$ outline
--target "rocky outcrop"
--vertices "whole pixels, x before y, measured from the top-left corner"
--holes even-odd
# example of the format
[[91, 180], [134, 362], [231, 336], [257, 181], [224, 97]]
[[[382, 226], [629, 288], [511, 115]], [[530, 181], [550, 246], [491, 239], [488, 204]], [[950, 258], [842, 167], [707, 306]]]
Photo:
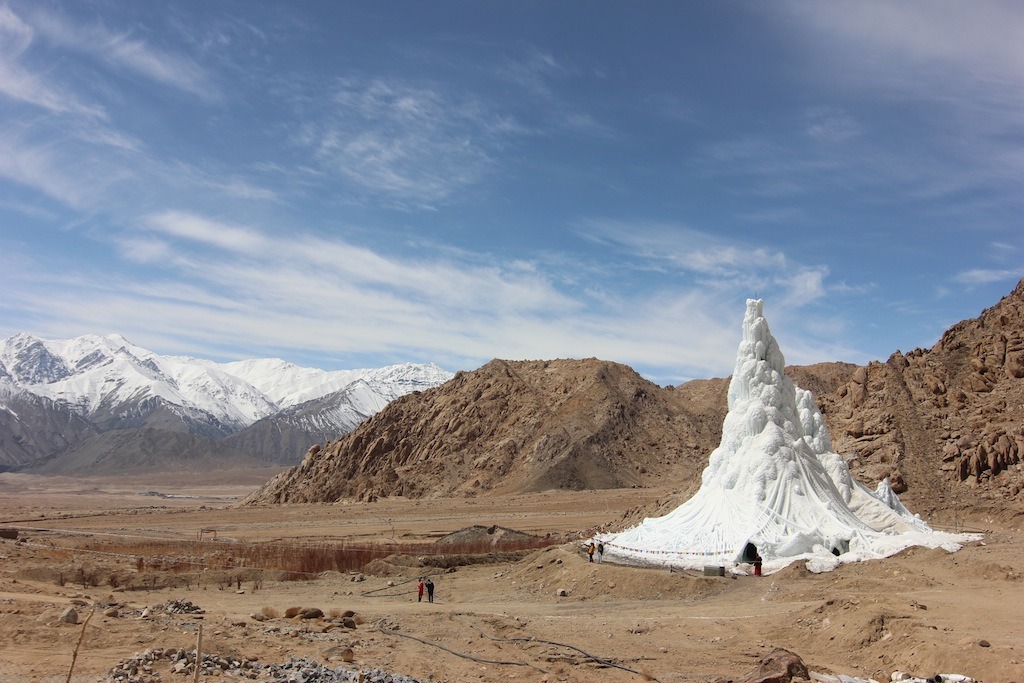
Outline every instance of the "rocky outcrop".
[[1015, 290], [975, 319], [962, 321], [949, 329], [931, 350], [915, 349], [905, 355], [897, 351], [885, 363], [875, 362], [857, 369], [849, 381], [836, 392], [817, 395], [838, 452], [854, 456], [852, 464], [856, 477], [874, 482], [887, 475], [897, 492], [908, 491], [910, 501], [926, 505], [925, 497], [953, 496], [961, 483], [971, 486], [976, 492], [998, 498], [1017, 497], [1024, 486], [1024, 374], [1024, 280]]

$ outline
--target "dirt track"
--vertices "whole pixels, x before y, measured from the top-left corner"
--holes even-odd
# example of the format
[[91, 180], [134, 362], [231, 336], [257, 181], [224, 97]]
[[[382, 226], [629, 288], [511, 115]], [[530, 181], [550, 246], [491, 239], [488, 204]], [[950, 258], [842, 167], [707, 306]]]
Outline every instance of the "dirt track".
[[[1024, 680], [1024, 639], [1019, 626], [1020, 605], [1024, 603], [1024, 519], [992, 516], [967, 520], [967, 525], [988, 530], [985, 540], [952, 555], [940, 550], [911, 550], [889, 560], [845, 566], [830, 574], [812, 575], [797, 565], [767, 577], [718, 578], [588, 563], [571, 544], [547, 548], [515, 563], [478, 565], [436, 575], [437, 602], [417, 604], [411, 579], [429, 569], [394, 566], [391, 576], [368, 576], [360, 583], [347, 573], [329, 572], [314, 581], [243, 580], [241, 590], [215, 571], [185, 587], [127, 591], [73, 583], [77, 570], [136, 572], [135, 559], [82, 554], [64, 549], [98, 533], [191, 540], [199, 529], [217, 529], [219, 542], [283, 539], [429, 540], [474, 524], [495, 524], [539, 534], [577, 532], [617, 520], [626, 509], [664, 499], [665, 490], [629, 490], [432, 501], [389, 500], [369, 505], [238, 509], [229, 504], [250, 487], [214, 486], [162, 491], [196, 498], [165, 498], [135, 495], [141, 488], [128, 482], [118, 487], [0, 475], [0, 526], [63, 529], [63, 533], [28, 531], [29, 543], [0, 540], [0, 681], [64, 681], [81, 628], [56, 621], [69, 601], [123, 603], [116, 618], [94, 614], [75, 665], [75, 681], [97, 681], [112, 665], [148, 647], [194, 647], [199, 622], [204, 625], [204, 651], [279, 662], [293, 655], [340, 663], [340, 651], [352, 648], [356, 666], [374, 667], [441, 681], [564, 680], [639, 681], [641, 676], [598, 664], [574, 650], [553, 645], [493, 640], [487, 636], [543, 639], [567, 644], [664, 681], [700, 681], [741, 674], [775, 646], [799, 653], [811, 670], [886, 680], [894, 669], [918, 674], [963, 673], [984, 681]], [[353, 630], [334, 627], [321, 620], [251, 619], [264, 608], [272, 614], [298, 607], [317, 607], [329, 614], [353, 609], [361, 623]], [[481, 659], [521, 662], [527, 666], [482, 664], [373, 628], [378, 623]], [[141, 610], [178, 597], [204, 608], [203, 616], [155, 612], [140, 619]], [[62, 571], [64, 586], [51, 578]], [[163, 680], [182, 680], [165, 672]]]

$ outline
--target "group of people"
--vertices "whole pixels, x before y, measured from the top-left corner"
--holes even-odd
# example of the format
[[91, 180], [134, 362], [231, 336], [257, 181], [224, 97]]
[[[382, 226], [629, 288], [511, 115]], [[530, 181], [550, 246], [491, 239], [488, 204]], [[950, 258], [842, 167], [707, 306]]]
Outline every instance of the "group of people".
[[425, 589], [428, 598], [428, 602], [432, 603], [434, 596], [434, 584], [430, 578], [424, 579], [422, 576], [419, 580], [417, 589], [418, 593], [418, 602], [422, 602]]
[[590, 562], [593, 562], [596, 554], [598, 564], [601, 564], [605, 548], [602, 541], [597, 543], [591, 542], [588, 547], [588, 556]]

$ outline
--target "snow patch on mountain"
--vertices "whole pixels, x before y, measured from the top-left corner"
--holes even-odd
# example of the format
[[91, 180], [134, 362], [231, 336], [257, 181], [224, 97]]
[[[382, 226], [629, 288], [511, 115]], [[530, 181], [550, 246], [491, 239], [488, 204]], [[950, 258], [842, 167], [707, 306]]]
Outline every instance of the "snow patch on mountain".
[[[66, 406], [84, 416], [104, 420], [129, 419], [164, 404], [187, 425], [204, 424], [213, 430], [230, 434], [281, 411], [351, 388], [346, 394], [353, 403], [349, 408], [338, 406], [337, 415], [351, 430], [353, 416], [367, 417], [397, 397], [412, 391], [437, 386], [453, 375], [435, 365], [401, 364], [378, 369], [328, 371], [298, 366], [280, 359], [255, 359], [224, 363], [182, 356], [163, 356], [135, 345], [118, 334], [83, 336], [66, 340], [47, 340], [22, 333], [5, 340], [0, 348], [0, 381]], [[329, 413], [319, 416], [321, 422], [333, 419]]]

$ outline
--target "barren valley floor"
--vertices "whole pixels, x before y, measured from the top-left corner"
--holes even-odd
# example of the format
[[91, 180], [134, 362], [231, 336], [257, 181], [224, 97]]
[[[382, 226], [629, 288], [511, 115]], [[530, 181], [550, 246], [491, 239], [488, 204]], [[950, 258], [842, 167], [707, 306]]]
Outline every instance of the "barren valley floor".
[[[208, 479], [158, 487], [133, 481], [99, 482], [2, 474], [0, 478], [0, 528], [19, 528], [19, 540], [0, 539], [0, 681], [64, 681], [81, 635], [73, 681], [99, 681], [112, 666], [149, 647], [193, 649], [202, 623], [204, 652], [270, 663], [301, 655], [337, 665], [350, 648], [353, 668], [372, 667], [437, 681], [641, 681], [644, 676], [596, 661], [591, 655], [662, 681], [704, 681], [741, 675], [776, 646], [796, 652], [813, 671], [887, 680], [894, 669], [916, 674], [963, 673], [982, 681], [1024, 681], [1024, 637], [1020, 629], [1020, 607], [1024, 602], [1024, 519], [997, 510], [960, 520], [965, 526], [985, 531], [985, 539], [954, 553], [916, 548], [886, 560], [844, 566], [817, 576], [796, 565], [771, 576], [726, 578], [589, 563], [572, 543], [557, 544], [511, 559], [446, 568], [422, 566], [415, 560], [375, 561], [372, 572], [329, 571], [304, 581], [278, 573], [180, 566], [139, 558], [155, 541], [191, 542], [206, 528], [204, 546], [216, 550], [235, 543], [287, 544], [358, 542], [424, 543], [472, 525], [499, 525], [541, 536], [564, 537], [617, 521], [627, 509], [668, 499], [669, 489], [636, 489], [435, 500], [386, 500], [370, 504], [239, 508], [234, 503], [258, 482]], [[136, 538], [138, 553], [106, 554], [82, 551], [102, 537], [129, 544]], [[415, 577], [432, 573], [438, 589], [434, 604], [416, 602]], [[319, 607], [327, 619], [287, 619], [284, 612], [295, 607]], [[203, 614], [175, 613], [164, 608], [172, 600], [187, 601], [204, 610]], [[60, 623], [60, 612], [77, 601], [80, 624]], [[164, 660], [154, 667], [164, 680], [185, 680]], [[340, 614], [355, 611], [356, 628], [340, 626]], [[94, 605], [100, 605], [83, 632], [81, 624]]]

